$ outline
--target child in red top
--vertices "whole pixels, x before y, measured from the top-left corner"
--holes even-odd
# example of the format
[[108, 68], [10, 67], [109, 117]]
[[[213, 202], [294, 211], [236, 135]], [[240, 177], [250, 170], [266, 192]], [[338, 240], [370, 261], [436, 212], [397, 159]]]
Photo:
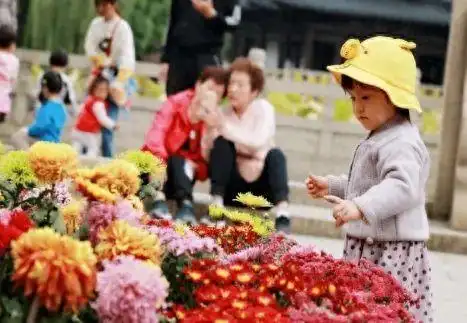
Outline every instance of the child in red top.
[[72, 132], [72, 142], [73, 146], [80, 154], [85, 153], [86, 156], [92, 157], [96, 157], [100, 151], [99, 143], [101, 128], [104, 127], [110, 130], [115, 130], [117, 127], [116, 122], [107, 116], [107, 105], [106, 100], [109, 94], [109, 81], [102, 77], [97, 77], [92, 83], [90, 87], [89, 96], [86, 100], [81, 110], [74, 128]]

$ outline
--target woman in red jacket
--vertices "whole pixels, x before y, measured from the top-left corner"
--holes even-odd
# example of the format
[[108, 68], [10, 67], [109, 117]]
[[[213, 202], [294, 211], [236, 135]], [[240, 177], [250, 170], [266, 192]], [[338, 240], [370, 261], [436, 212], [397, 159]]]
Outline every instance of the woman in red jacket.
[[218, 106], [225, 93], [225, 88], [227, 80], [227, 72], [219, 67], [207, 67], [198, 79], [194, 89], [187, 90], [168, 97], [161, 107], [157, 112], [151, 127], [146, 136], [142, 150], [148, 151], [167, 162], [167, 178], [164, 188], [164, 197], [155, 202], [155, 206], [152, 212], [154, 216], [162, 218], [170, 217], [165, 199], [173, 199], [177, 201], [178, 209], [175, 218], [192, 224], [196, 222], [194, 214], [192, 193], [195, 180], [205, 181], [208, 176], [207, 162], [202, 153], [202, 139], [205, 132], [205, 125], [217, 123], [213, 119], [219, 115], [214, 111]]

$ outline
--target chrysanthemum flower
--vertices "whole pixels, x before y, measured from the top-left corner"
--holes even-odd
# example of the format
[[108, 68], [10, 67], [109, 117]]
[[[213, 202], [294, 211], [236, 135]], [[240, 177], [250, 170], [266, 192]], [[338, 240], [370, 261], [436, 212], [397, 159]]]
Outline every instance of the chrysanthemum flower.
[[141, 212], [145, 211], [144, 210], [144, 206], [142, 202], [139, 198], [139, 197], [135, 195], [128, 196], [126, 200], [130, 202], [134, 210]]
[[60, 212], [62, 216], [66, 226], [67, 234], [71, 235], [75, 233], [75, 232], [80, 226], [82, 222], [82, 212], [84, 204], [83, 201], [79, 201], [75, 200], [60, 208]]
[[134, 227], [122, 220], [117, 220], [105, 229], [99, 232], [98, 237], [99, 242], [95, 249], [97, 255], [100, 260], [113, 260], [119, 256], [132, 256], [137, 259], [145, 261], [148, 260], [157, 265], [160, 264], [162, 251], [160, 246], [159, 239], [154, 235], [143, 229]]
[[24, 292], [26, 296], [36, 295], [44, 306], [50, 311], [55, 312], [63, 307], [65, 311], [78, 312], [81, 307], [85, 305], [93, 294], [96, 281], [96, 257], [93, 253], [90, 243], [75, 240], [68, 236], [61, 236], [50, 228], [32, 229], [12, 243], [12, 253], [14, 261], [14, 274], [12, 278], [16, 285], [24, 287]]
[[149, 152], [145, 152], [138, 150], [130, 150], [120, 155], [119, 158], [127, 161], [135, 165], [138, 169], [141, 174], [149, 174], [156, 180], [161, 181], [165, 178], [166, 170], [166, 166], [164, 162]]
[[28, 157], [28, 153], [23, 151], [12, 151], [3, 156], [0, 160], [0, 176], [4, 179], [10, 181], [15, 184], [25, 187], [36, 183], [37, 179], [33, 170], [30, 162]]
[[151, 323], [159, 322], [157, 311], [164, 303], [167, 296], [169, 284], [161, 272], [160, 268], [156, 266], [150, 266], [132, 257], [119, 257], [113, 262], [104, 261], [104, 270], [97, 275], [97, 291], [99, 296], [93, 306], [98, 315], [100, 322], [107, 323]]
[[139, 171], [133, 164], [124, 160], [116, 159], [106, 164], [96, 167], [94, 177], [92, 181], [101, 187], [108, 189], [112, 193], [117, 194], [125, 198], [129, 196], [134, 195], [138, 192], [140, 185]]
[[69, 145], [62, 143], [38, 142], [30, 147], [29, 152], [29, 160], [37, 178], [44, 183], [55, 183], [63, 180], [69, 176], [71, 172], [73, 172], [77, 165], [77, 152]]
[[98, 241], [98, 233], [102, 230], [108, 227], [116, 218], [116, 210], [115, 205], [98, 202], [91, 202], [85, 212], [84, 216], [86, 217], [89, 228], [89, 238], [92, 244], [96, 244]]
[[21, 210], [10, 211], [6, 209], [0, 209], [0, 256], [3, 255], [6, 250], [10, 245], [10, 243], [18, 238], [22, 234], [27, 231], [34, 226], [34, 222], [31, 220], [26, 212]]
[[239, 193], [235, 199], [234, 200], [246, 206], [253, 208], [272, 207], [272, 204], [263, 197], [261, 196], [256, 196], [249, 192], [245, 193]]
[[117, 196], [106, 189], [86, 179], [79, 177], [75, 177], [74, 181], [77, 191], [79, 192], [85, 197], [92, 201], [97, 201], [105, 203], [113, 203], [117, 200]]

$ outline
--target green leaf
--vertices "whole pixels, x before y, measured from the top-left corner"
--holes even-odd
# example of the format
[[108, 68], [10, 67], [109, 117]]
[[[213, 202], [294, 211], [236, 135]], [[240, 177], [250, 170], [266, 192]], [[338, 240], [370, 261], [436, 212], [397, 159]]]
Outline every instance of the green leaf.
[[1, 319], [0, 323], [23, 323], [24, 320], [22, 316], [20, 317], [10, 317], [6, 316]]
[[62, 313], [52, 316], [49, 313], [47, 317], [42, 317], [39, 322], [42, 323], [67, 323], [70, 319], [69, 315], [63, 314]]
[[48, 211], [43, 209], [40, 209], [35, 211], [31, 214], [32, 218], [37, 224], [40, 224], [46, 221], [47, 220], [48, 212]]
[[17, 318], [21, 318], [24, 316], [22, 304], [16, 299], [10, 299], [2, 295], [1, 300], [4, 309], [8, 314], [11, 320], [12, 319]]
[[51, 219], [53, 214], [55, 220], [54, 221], [52, 225], [52, 228], [59, 233], [64, 234], [66, 234], [66, 226], [62, 215], [57, 211], [52, 211], [51, 214]]

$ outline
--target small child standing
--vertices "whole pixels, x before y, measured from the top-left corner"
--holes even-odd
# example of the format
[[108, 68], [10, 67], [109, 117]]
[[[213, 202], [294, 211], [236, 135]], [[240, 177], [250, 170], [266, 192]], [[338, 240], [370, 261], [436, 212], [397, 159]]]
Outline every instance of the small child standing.
[[100, 148], [99, 143], [101, 128], [104, 127], [113, 132], [117, 127], [116, 123], [107, 114], [107, 106], [108, 104], [106, 100], [109, 94], [109, 81], [105, 78], [99, 76], [93, 80], [89, 88], [89, 95], [84, 104], [72, 133], [72, 140], [74, 148], [81, 154], [86, 151], [85, 156], [94, 157], [98, 156]]
[[29, 126], [21, 129], [12, 135], [12, 142], [15, 148], [24, 150], [37, 141], [60, 142], [62, 134], [67, 118], [67, 114], [65, 106], [60, 98], [60, 93], [62, 89], [62, 81], [60, 75], [54, 71], [50, 71], [45, 73], [42, 79], [42, 92], [46, 100], [36, 113], [36, 117], [33, 123]]
[[0, 123], [4, 122], [7, 115], [11, 110], [11, 96], [18, 77], [19, 69], [19, 60], [14, 54], [16, 47], [16, 33], [12, 26], [6, 25], [2, 25], [0, 28]]
[[[71, 115], [75, 115], [77, 112], [78, 106], [75, 92], [73, 86], [73, 84], [68, 76], [65, 72], [66, 67], [67, 68], [69, 60], [67, 51], [62, 50], [57, 50], [51, 53], [49, 60], [50, 71], [57, 72], [60, 76], [63, 84], [62, 89], [60, 93], [60, 97], [65, 105], [67, 106], [69, 111]], [[42, 87], [41, 83], [43, 75], [38, 79], [38, 84], [36, 92], [34, 96], [37, 100], [36, 107], [38, 108], [44, 103], [46, 99], [42, 93]]]
[[333, 213], [337, 227], [344, 226], [346, 237], [343, 258], [358, 261], [363, 258], [370, 260], [398, 279], [403, 286], [418, 296], [419, 303], [410, 306], [410, 310], [417, 322], [433, 322], [431, 279], [431, 273], [426, 242], [429, 236], [429, 226], [425, 208], [426, 196], [425, 188], [430, 168], [429, 154], [416, 126], [411, 123], [409, 110], [422, 112], [416, 95], [416, 63], [411, 50], [415, 48], [414, 43], [388, 37], [374, 37], [361, 42], [355, 39], [348, 40], [340, 50], [345, 63], [328, 67], [335, 78], [352, 98], [354, 115], [370, 134], [356, 149], [348, 175], [323, 177], [310, 175], [307, 180], [308, 193], [314, 198], [323, 198], [334, 204]]

